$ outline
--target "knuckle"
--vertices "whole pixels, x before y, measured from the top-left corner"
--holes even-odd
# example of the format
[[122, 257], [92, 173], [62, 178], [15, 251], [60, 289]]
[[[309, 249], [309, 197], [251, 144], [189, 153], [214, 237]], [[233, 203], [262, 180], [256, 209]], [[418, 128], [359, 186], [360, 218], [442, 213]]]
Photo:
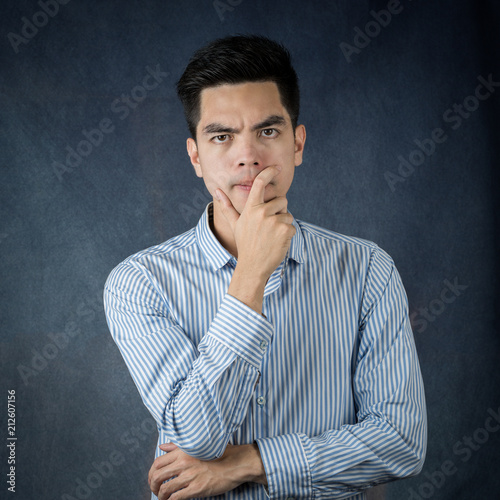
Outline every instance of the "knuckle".
[[170, 498], [170, 487], [171, 485], [167, 482], [168, 483], [163, 483], [159, 489], [158, 490], [158, 497], [161, 499], [165, 499]]
[[267, 208], [264, 203], [261, 205], [257, 205], [255, 209], [255, 214], [258, 219], [262, 219], [266, 217], [266, 214]]
[[163, 480], [161, 475], [159, 471], [158, 471], [154, 473], [151, 478], [151, 484], [157, 487], [158, 487], [162, 484]]

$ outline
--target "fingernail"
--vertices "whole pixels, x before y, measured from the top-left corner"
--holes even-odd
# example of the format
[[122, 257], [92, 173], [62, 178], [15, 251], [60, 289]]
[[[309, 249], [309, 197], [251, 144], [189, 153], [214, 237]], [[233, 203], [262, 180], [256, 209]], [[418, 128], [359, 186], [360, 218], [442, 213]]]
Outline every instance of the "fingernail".
[[215, 192], [215, 197], [218, 198], [216, 199], [220, 201], [221, 197], [220, 199], [220, 196], [218, 188]]
[[282, 166], [278, 165], [276, 165], [276, 167], [280, 172], [282, 170]]

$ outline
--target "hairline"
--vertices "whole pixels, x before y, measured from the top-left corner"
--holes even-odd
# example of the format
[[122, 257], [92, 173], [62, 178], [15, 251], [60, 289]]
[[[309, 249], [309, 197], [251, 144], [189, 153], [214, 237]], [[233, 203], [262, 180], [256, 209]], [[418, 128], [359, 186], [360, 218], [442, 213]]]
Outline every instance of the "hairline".
[[290, 122], [293, 133], [295, 137], [295, 133], [297, 124], [294, 125], [289, 111], [285, 105], [283, 101], [282, 95], [278, 83], [275, 78], [269, 77], [270, 78], [254, 79], [248, 79], [236, 82], [229, 81], [207, 86], [202, 89], [199, 93], [197, 97], [197, 103], [196, 110], [197, 120], [195, 126], [195, 137], [192, 138], [197, 142], [197, 132], [198, 126], [201, 120], [201, 107], [202, 95], [204, 91], [210, 89], [214, 89], [225, 86], [234, 86], [241, 85], [249, 83], [264, 83], [271, 82], [275, 84], [278, 91], [280, 102], [283, 108], [287, 115]]

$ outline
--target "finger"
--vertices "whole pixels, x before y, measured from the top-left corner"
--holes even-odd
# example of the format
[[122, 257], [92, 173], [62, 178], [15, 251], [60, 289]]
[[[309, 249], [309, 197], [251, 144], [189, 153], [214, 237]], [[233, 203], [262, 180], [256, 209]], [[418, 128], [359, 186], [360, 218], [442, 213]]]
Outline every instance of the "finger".
[[172, 483], [172, 479], [177, 477], [182, 472], [177, 469], [171, 469], [167, 467], [156, 471], [152, 474], [149, 486], [151, 491], [157, 495], [158, 495], [158, 491], [163, 490], [162, 486], [166, 480], [168, 484]]
[[256, 205], [264, 203], [264, 194], [266, 186], [268, 185], [275, 176], [279, 174], [281, 167], [275, 166], [269, 166], [260, 172], [254, 179], [252, 187], [248, 196], [248, 200], [251, 205]]
[[236, 210], [232, 204], [231, 200], [227, 196], [221, 189], [216, 189], [216, 196], [219, 202], [221, 210], [233, 230], [235, 225], [239, 218], [240, 214]]
[[268, 216], [276, 214], [284, 214], [288, 213], [287, 208], [288, 200], [284, 197], [277, 197], [265, 203], [264, 212]]
[[287, 213], [279, 213], [277, 214], [276, 215], [276, 220], [279, 222], [289, 225], [293, 225], [293, 217], [291, 214]]
[[172, 443], [168, 442], [168, 443], [161, 444], [159, 447], [162, 451], [169, 452], [173, 451], [178, 448], [174, 443]]
[[176, 457], [172, 455], [172, 452], [165, 454], [160, 456], [156, 458], [151, 467], [148, 474], [148, 483], [151, 485], [152, 478], [158, 471], [174, 462]]
[[190, 485], [184, 480], [179, 477], [175, 477], [169, 481], [160, 485], [156, 494], [160, 500], [166, 499], [181, 498], [187, 498], [185, 489]]

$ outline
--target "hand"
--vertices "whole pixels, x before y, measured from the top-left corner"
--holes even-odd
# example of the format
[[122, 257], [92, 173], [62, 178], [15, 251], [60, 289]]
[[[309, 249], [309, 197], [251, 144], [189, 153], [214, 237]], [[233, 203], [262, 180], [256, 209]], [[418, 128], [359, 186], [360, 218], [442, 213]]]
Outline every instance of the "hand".
[[256, 310], [261, 308], [260, 296], [269, 277], [286, 255], [295, 232], [292, 215], [287, 212], [287, 200], [285, 196], [275, 198], [266, 202], [264, 198], [265, 188], [279, 172], [279, 168], [275, 166], [270, 166], [261, 171], [254, 181], [241, 215], [236, 211], [227, 195], [217, 188], [217, 193], [222, 213], [228, 222], [233, 232], [238, 254], [238, 263], [233, 278], [241, 279], [241, 285], [235, 286], [232, 281], [228, 292], [242, 300], [237, 294], [253, 287], [255, 293], [243, 301]]
[[236, 446], [228, 445], [224, 454], [221, 458], [210, 461], [203, 461], [190, 456], [171, 443], [160, 445], [161, 450], [168, 452], [155, 460], [150, 470], [148, 479], [151, 490], [161, 500], [180, 500], [220, 495], [235, 488], [241, 484], [252, 481], [267, 484], [266, 478], [257, 444]]

